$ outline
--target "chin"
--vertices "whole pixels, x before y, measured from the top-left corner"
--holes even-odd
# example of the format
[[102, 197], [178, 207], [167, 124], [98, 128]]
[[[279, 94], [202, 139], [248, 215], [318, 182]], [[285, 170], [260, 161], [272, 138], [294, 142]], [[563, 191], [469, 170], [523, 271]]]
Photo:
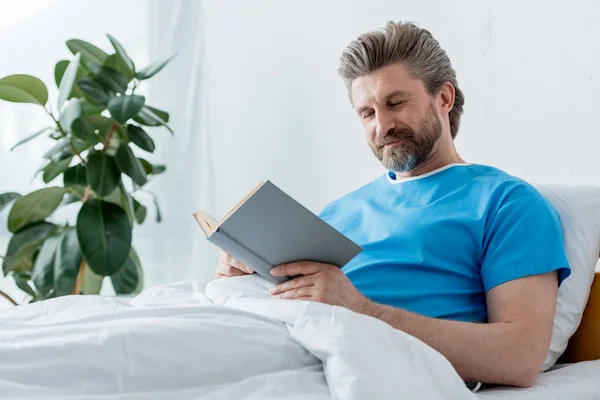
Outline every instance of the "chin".
[[401, 160], [395, 159], [392, 157], [384, 157], [382, 161], [383, 165], [388, 169], [395, 172], [400, 173], [404, 173], [409, 172], [413, 170], [418, 167], [420, 163], [415, 162], [416, 160], [410, 157], [408, 158], [405, 157]]

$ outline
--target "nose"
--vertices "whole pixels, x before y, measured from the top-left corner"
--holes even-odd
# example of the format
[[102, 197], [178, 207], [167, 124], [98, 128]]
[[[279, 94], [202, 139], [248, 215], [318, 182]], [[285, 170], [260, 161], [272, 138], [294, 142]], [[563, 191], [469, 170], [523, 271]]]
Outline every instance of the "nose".
[[395, 122], [393, 114], [385, 111], [376, 112], [375, 118], [375, 122], [376, 126], [375, 128], [377, 137], [384, 137], [391, 129], [395, 128]]

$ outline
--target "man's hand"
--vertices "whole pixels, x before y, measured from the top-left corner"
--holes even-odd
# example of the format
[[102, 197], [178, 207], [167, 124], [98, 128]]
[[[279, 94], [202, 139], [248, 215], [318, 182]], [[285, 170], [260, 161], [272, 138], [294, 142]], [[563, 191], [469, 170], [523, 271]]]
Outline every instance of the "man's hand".
[[216, 279], [228, 277], [240, 276], [247, 275], [254, 273], [252, 269], [247, 266], [227, 253], [221, 251], [217, 268]]
[[270, 291], [274, 298], [283, 299], [291, 299], [310, 300], [333, 305], [342, 306], [360, 313], [370, 301], [360, 293], [342, 271], [337, 266], [312, 262], [297, 262], [277, 266], [270, 271], [273, 276], [299, 276], [277, 286]]

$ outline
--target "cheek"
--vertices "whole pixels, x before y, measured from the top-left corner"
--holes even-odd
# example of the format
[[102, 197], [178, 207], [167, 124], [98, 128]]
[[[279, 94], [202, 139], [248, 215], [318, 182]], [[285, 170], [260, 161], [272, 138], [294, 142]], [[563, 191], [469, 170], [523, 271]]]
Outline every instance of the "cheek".
[[364, 122], [363, 124], [363, 128], [365, 132], [366, 136], [367, 139], [369, 143], [373, 143], [375, 140], [377, 135], [376, 130], [375, 124], [368, 122]]

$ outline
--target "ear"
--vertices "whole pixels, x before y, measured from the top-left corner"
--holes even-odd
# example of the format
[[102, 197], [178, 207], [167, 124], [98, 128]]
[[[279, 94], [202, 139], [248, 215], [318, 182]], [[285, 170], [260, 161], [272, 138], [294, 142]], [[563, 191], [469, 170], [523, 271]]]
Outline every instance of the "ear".
[[447, 114], [452, 110], [455, 98], [455, 89], [453, 85], [449, 82], [445, 82], [442, 86], [439, 91], [439, 98], [441, 111]]

